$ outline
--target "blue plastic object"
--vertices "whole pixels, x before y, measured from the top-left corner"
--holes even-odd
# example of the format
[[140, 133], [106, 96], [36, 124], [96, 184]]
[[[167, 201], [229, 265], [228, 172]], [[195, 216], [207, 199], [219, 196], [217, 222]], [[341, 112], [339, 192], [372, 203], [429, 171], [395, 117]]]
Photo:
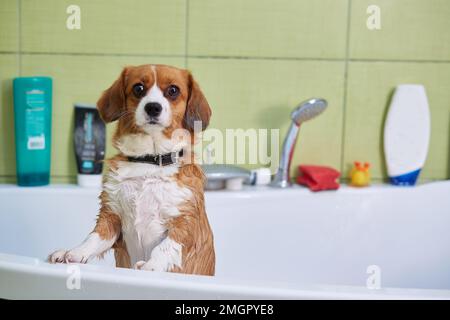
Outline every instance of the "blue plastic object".
[[402, 186], [414, 186], [420, 173], [421, 169], [417, 169], [419, 170], [413, 171], [399, 176], [391, 177], [390, 178], [390, 182], [395, 185]]

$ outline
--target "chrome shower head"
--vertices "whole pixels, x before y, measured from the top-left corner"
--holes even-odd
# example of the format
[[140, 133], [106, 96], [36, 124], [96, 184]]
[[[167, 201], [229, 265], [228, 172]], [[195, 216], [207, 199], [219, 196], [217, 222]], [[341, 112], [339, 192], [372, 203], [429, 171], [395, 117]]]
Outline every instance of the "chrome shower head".
[[325, 99], [317, 98], [312, 98], [301, 103], [294, 109], [291, 115], [292, 122], [285, 138], [281, 155], [280, 164], [278, 170], [273, 179], [270, 185], [273, 187], [279, 187], [283, 188], [291, 185], [290, 178], [289, 179], [292, 156], [300, 126], [303, 122], [307, 121], [315, 117], [324, 111], [327, 106], [327, 102]]
[[322, 113], [326, 109], [327, 105], [327, 101], [325, 99], [317, 98], [313, 98], [308, 100], [304, 101], [297, 106], [291, 114], [291, 118], [296, 124], [298, 127], [302, 123], [311, 119]]

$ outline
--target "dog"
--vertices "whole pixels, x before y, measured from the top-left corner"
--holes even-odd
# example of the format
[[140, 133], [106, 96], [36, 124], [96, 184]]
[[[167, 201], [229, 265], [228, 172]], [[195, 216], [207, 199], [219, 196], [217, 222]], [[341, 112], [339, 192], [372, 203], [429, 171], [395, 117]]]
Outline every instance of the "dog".
[[[203, 194], [205, 178], [201, 168], [197, 165], [191, 148], [196, 140], [195, 124], [200, 122], [200, 132], [208, 126], [211, 115], [211, 109], [199, 86], [189, 71], [165, 65], [143, 65], [125, 67], [116, 81], [102, 95], [97, 103], [98, 112], [105, 123], [118, 122], [112, 143], [120, 153], [106, 161], [108, 169], [103, 179], [102, 191], [100, 195], [100, 209], [94, 229], [80, 245], [70, 250], [59, 250], [49, 255], [49, 263], [85, 263], [95, 257], [102, 257], [105, 252], [113, 248], [117, 267], [164, 272], [206, 275], [215, 275], [215, 256], [213, 234], [206, 214]], [[176, 131], [187, 133], [184, 139], [173, 139]]]

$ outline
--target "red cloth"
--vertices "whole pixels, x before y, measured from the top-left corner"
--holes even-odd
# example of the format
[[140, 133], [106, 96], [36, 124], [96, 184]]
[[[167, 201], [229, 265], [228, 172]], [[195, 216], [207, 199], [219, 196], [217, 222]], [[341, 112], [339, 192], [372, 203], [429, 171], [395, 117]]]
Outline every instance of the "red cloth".
[[311, 189], [312, 191], [331, 190], [335, 190], [339, 188], [339, 184], [336, 180], [340, 177], [340, 172], [332, 168], [322, 166], [304, 165], [299, 165], [299, 174], [297, 178], [297, 183], [304, 185]]

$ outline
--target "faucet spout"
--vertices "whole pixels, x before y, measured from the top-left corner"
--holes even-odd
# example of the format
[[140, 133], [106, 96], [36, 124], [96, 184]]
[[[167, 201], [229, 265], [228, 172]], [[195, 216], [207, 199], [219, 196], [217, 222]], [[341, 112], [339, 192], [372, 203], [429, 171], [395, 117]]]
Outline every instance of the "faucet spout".
[[270, 186], [274, 187], [283, 188], [289, 187], [291, 184], [289, 174], [290, 176], [290, 170], [291, 162], [295, 147], [300, 127], [302, 123], [316, 117], [326, 109], [327, 105], [327, 101], [324, 99], [316, 98], [312, 98], [301, 103], [295, 108], [291, 114], [292, 121], [284, 141], [283, 144], [279, 168], [272, 181]]

